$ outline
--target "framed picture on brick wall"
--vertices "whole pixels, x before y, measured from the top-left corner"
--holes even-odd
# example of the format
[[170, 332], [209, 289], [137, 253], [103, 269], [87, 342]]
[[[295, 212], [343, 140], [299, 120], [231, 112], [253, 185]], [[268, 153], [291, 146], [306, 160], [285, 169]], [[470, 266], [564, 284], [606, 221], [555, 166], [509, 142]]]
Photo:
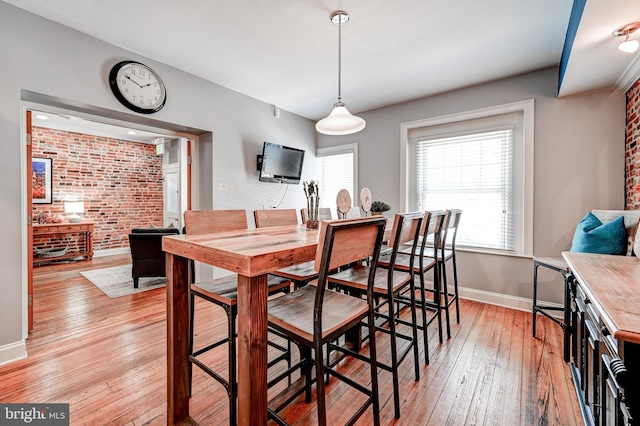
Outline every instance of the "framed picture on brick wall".
[[32, 157], [32, 200], [33, 204], [52, 204], [52, 158], [46, 158]]

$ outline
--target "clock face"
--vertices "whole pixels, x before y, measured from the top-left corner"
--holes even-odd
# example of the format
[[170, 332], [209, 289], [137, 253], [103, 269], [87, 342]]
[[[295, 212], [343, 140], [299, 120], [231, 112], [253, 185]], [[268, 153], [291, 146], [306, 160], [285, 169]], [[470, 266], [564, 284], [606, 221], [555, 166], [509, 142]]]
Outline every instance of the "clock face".
[[166, 89], [161, 79], [153, 70], [141, 63], [130, 61], [124, 61], [115, 65], [110, 72], [109, 80], [110, 86], [115, 96], [123, 105], [132, 110], [140, 113], [147, 114], [153, 113], [159, 111], [164, 105], [166, 101]]

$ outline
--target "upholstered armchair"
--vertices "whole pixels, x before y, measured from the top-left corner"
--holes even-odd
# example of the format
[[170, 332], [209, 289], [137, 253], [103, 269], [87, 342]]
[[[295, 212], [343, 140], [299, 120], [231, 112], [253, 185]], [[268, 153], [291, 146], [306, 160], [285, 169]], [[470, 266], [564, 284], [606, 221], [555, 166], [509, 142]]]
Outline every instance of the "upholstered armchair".
[[132, 275], [134, 288], [138, 288], [139, 277], [166, 277], [165, 264], [165, 254], [162, 249], [162, 237], [166, 235], [172, 235], [179, 234], [179, 230], [174, 228], [160, 228], [154, 229], [138, 228], [134, 228], [129, 235], [129, 242], [132, 260]]

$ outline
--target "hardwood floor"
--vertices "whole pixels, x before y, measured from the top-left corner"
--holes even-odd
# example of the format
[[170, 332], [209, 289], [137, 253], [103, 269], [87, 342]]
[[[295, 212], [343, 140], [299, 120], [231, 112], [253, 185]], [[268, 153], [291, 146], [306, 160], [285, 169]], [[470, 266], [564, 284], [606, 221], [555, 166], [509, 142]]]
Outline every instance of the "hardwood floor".
[[[166, 358], [165, 289], [159, 289], [111, 300], [78, 273], [82, 270], [102, 268], [130, 262], [127, 254], [74, 263], [34, 268], [34, 330], [27, 342], [28, 358], [0, 368], [0, 402], [69, 403], [71, 425], [166, 425]], [[461, 299], [461, 324], [452, 323], [452, 338], [439, 345], [435, 325], [430, 328], [430, 366], [421, 365], [421, 380], [413, 381], [413, 361], [410, 356], [401, 366], [401, 419], [394, 419], [391, 374], [379, 371], [382, 425], [576, 425], [582, 422], [568, 366], [562, 360], [562, 336], [560, 328], [545, 318], [538, 318], [538, 339], [531, 338], [531, 314]], [[195, 368], [191, 412], [196, 421], [204, 425], [224, 425], [228, 419], [227, 395], [222, 386]], [[328, 387], [329, 424], [342, 424], [348, 417], [357, 394], [334, 379]], [[226, 332], [226, 320], [221, 309], [200, 303], [196, 305], [197, 316], [196, 339]], [[283, 409], [282, 415], [292, 424], [315, 424], [315, 405], [302, 401]], [[366, 366], [351, 361], [342, 366], [347, 374], [366, 377]], [[219, 351], [210, 355], [209, 361], [223, 372], [226, 354]], [[381, 347], [387, 340], [381, 335], [379, 357], [383, 360], [390, 355]], [[358, 424], [371, 424], [371, 417], [368, 413]]]

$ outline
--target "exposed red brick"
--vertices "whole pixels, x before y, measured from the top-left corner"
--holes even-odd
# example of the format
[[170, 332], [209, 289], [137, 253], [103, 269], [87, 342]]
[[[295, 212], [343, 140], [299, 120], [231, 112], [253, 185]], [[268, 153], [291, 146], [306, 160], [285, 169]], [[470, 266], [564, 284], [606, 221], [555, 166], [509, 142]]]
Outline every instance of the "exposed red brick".
[[[128, 141], [50, 129], [34, 127], [32, 135], [33, 157], [53, 158], [52, 186], [53, 204], [33, 204], [33, 219], [37, 222], [39, 213], [44, 212], [50, 220], [57, 216], [65, 219], [64, 201], [85, 201], [84, 221], [94, 222], [93, 245], [95, 250], [128, 247], [127, 235], [133, 227], [161, 226], [163, 221], [162, 157], [155, 155], [155, 146]], [[34, 247], [48, 248], [69, 246], [73, 248], [79, 242], [72, 236], [54, 240], [34, 241]]]
[[626, 202], [625, 209], [634, 210], [640, 209], [640, 147], [638, 146], [640, 142], [640, 116], [638, 116], [638, 111], [640, 107], [640, 79], [630, 88], [626, 95], [626, 112], [625, 157], [625, 198]]

